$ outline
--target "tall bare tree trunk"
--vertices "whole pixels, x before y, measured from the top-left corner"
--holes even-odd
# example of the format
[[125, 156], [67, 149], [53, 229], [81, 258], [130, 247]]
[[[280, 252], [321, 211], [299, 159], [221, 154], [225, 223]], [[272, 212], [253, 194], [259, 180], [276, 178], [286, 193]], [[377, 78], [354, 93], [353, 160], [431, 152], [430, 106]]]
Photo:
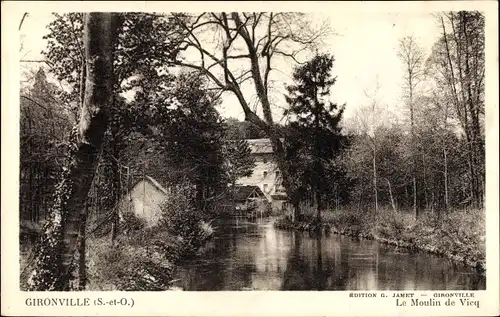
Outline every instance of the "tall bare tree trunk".
[[388, 178], [386, 178], [388, 185], [388, 186], [390, 197], [392, 207], [395, 212], [397, 211], [394, 200], [392, 192], [391, 184]]
[[121, 184], [121, 173], [120, 154], [118, 142], [118, 130], [119, 126], [115, 122], [113, 127], [111, 128], [113, 137], [112, 144], [112, 166], [113, 200], [112, 207], [113, 209], [112, 220], [111, 241], [114, 242], [118, 236], [119, 214], [120, 211], [119, 206], [122, 191]]
[[[255, 86], [255, 90], [261, 104], [264, 120], [260, 119], [254, 112], [252, 112], [239, 88], [233, 83], [232, 89], [244, 110], [245, 115], [245, 119], [257, 125], [269, 136], [276, 161], [278, 167], [281, 172], [283, 180], [283, 185], [294, 209], [293, 215], [294, 221], [297, 221], [300, 213], [299, 205], [300, 199], [296, 190], [297, 185], [291, 179], [288, 169], [288, 165], [285, 158], [285, 150], [278, 131], [274, 123], [269, 99], [267, 85], [269, 69], [264, 70], [264, 76], [262, 76], [261, 67], [259, 60], [259, 53], [252, 40], [252, 36], [244, 26], [244, 23], [237, 12], [232, 12], [231, 16], [242, 37], [246, 44], [250, 61], [250, 67], [252, 79]], [[267, 66], [270, 67], [269, 60]], [[224, 74], [227, 76], [227, 72]]]
[[435, 199], [435, 195], [434, 191], [432, 191], [431, 200], [431, 214], [435, 215], [434, 214], [434, 207]]
[[87, 75], [87, 71], [86, 69], [87, 65], [86, 60], [82, 56], [83, 60], [81, 72], [80, 81], [80, 107], [83, 107], [85, 98], [85, 86]]
[[[79, 263], [78, 270], [79, 268], [78, 281], [78, 290], [85, 290], [86, 286], [87, 279], [86, 272], [86, 224], [88, 213], [88, 200], [85, 203], [85, 208], [82, 208], [81, 213], [79, 240], [78, 242], [79, 246], [78, 252], [79, 256]], [[83, 60], [80, 79], [80, 107], [83, 108], [85, 100], [85, 87], [87, 75], [86, 76], [87, 72], [86, 68], [87, 64], [85, 57], [86, 56], [82, 56]]]
[[429, 210], [429, 201], [427, 183], [426, 163], [425, 158], [425, 154], [422, 150], [422, 163], [423, 177], [422, 184], [423, 182], [424, 196], [425, 204], [426, 208], [424, 209]]
[[317, 209], [317, 213], [316, 217], [318, 222], [321, 222], [321, 209], [322, 207], [321, 194], [320, 190], [317, 189], [316, 192], [316, 199]]
[[414, 217], [416, 220], [418, 216], [417, 203], [417, 195], [416, 172], [416, 168], [415, 147], [415, 143], [414, 120], [414, 115], [413, 102], [412, 98], [413, 92], [412, 86], [411, 75], [410, 76], [410, 102], [411, 124], [411, 145], [412, 165], [412, 169], [413, 197], [413, 209]]
[[[320, 182], [320, 178], [319, 174], [321, 173], [320, 160], [319, 139], [317, 134], [315, 137], [314, 161], [316, 180], [317, 184], [316, 185], [316, 199], [317, 215], [316, 217], [318, 222], [321, 222], [321, 211], [322, 207], [321, 196]], [[315, 120], [314, 124], [316, 133], [318, 133], [320, 126], [320, 107], [318, 97], [317, 85], [318, 83], [318, 78], [315, 78], [315, 81], [313, 85], [314, 90], [315, 102]]]
[[413, 210], [414, 216], [416, 219], [418, 213], [417, 200], [416, 160], [417, 151], [415, 144], [415, 117], [414, 100], [413, 96], [415, 91], [414, 90], [422, 77], [422, 73], [423, 53], [420, 47], [416, 43], [414, 37], [410, 36], [405, 38], [400, 41], [400, 49], [399, 54], [406, 68], [406, 81], [408, 94], [409, 98], [408, 102], [410, 113], [411, 135], [411, 168], [413, 188]]
[[448, 183], [448, 170], [447, 153], [446, 149], [443, 149], [444, 163], [444, 181], [445, 201], [445, 205], [446, 213], [450, 212], [449, 211], [449, 202]]
[[84, 19], [84, 36], [86, 67], [86, 79], [84, 103], [81, 112], [78, 128], [72, 131], [72, 144], [64, 170], [62, 180], [57, 189], [54, 204], [51, 211], [51, 217], [47, 223], [36, 261], [28, 282], [30, 290], [55, 290], [59, 291], [70, 290], [70, 272], [73, 266], [73, 260], [78, 244], [78, 238], [80, 230], [80, 216], [85, 204], [97, 165], [97, 160], [102, 144], [103, 137], [107, 127], [108, 117], [108, 108], [111, 104], [113, 99], [113, 52], [117, 39], [117, 33], [120, 23], [119, 15], [111, 13], [87, 13]]
[[[471, 12], [462, 11], [457, 13], [452, 12], [447, 15], [452, 31], [447, 33], [443, 17], [441, 17], [442, 34], [443, 36], [448, 64], [448, 83], [451, 89], [453, 100], [460, 123], [466, 137], [469, 181], [468, 183], [472, 205], [482, 206], [484, 173], [483, 171], [484, 165], [483, 159], [484, 155], [483, 140], [479, 118], [482, 102], [480, 98], [484, 81], [484, 70], [480, 71], [480, 60], [484, 60], [484, 47], [480, 43], [484, 40], [484, 17]], [[454, 64], [458, 70], [458, 78], [455, 79]], [[455, 56], [450, 52], [455, 47]], [[449, 45], [449, 37], [454, 45]], [[480, 27], [482, 19], [483, 26]], [[471, 87], [474, 82], [474, 89]]]
[[378, 215], [378, 198], [377, 181], [376, 162], [376, 152], [375, 147], [374, 145], [373, 154], [373, 158], [372, 162], [373, 166], [373, 186], [374, 190], [375, 206], [375, 211]]
[[413, 210], [415, 220], [418, 216], [417, 203], [417, 190], [416, 179], [414, 175], [412, 179], [413, 189]]
[[[481, 131], [479, 120], [479, 105], [474, 102], [474, 97], [472, 91], [472, 83], [471, 68], [472, 58], [468, 48], [473, 45], [470, 40], [471, 37], [468, 33], [467, 22], [468, 24], [468, 18], [467, 14], [463, 13], [460, 16], [462, 20], [462, 25], [465, 44], [465, 75], [467, 95], [467, 103], [469, 107], [471, 122], [471, 129], [473, 154], [473, 158], [475, 169], [475, 174], [474, 187], [476, 199], [475, 203], [479, 208], [482, 207], [482, 192], [483, 192], [481, 183], [482, 177], [481, 172], [477, 170], [480, 169], [482, 152]], [[473, 79], [477, 80], [477, 78]]]

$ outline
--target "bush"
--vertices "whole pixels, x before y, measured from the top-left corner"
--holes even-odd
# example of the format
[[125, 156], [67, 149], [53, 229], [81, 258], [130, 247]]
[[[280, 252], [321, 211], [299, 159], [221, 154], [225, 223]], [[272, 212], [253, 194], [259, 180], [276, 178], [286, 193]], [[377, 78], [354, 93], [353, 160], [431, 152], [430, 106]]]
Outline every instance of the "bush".
[[146, 220], [142, 219], [138, 217], [132, 212], [125, 212], [121, 214], [121, 230], [124, 234], [128, 234], [133, 233], [137, 231], [143, 230], [146, 226]]
[[397, 212], [392, 210], [380, 209], [377, 218], [377, 224], [374, 230], [377, 235], [382, 238], [390, 238], [398, 240], [402, 239], [405, 240], [410, 240], [414, 238], [406, 235], [411, 228], [415, 225], [415, 221], [412, 219], [412, 215], [401, 211]]
[[210, 224], [205, 218], [203, 213], [195, 207], [193, 201], [190, 199], [191, 195], [190, 189], [181, 189], [172, 190], [171, 196], [161, 205], [161, 217], [159, 223], [158, 228], [167, 232], [172, 236], [177, 238], [179, 258], [187, 258], [194, 255], [199, 248], [213, 235], [213, 229]]
[[194, 256], [199, 249], [213, 234], [214, 229], [201, 211], [196, 209], [191, 199], [192, 194], [188, 188], [174, 189], [165, 202], [161, 205], [161, 217], [157, 226], [147, 227], [145, 221], [139, 218], [132, 213], [123, 213], [121, 234], [113, 246], [108, 240], [98, 239], [89, 243], [90, 251], [88, 256], [89, 268], [89, 289], [100, 290], [151, 291], [170, 289], [173, 269], [180, 260]]
[[484, 210], [466, 210], [464, 211], [455, 211], [443, 219], [441, 230], [444, 239], [450, 243], [450, 250], [455, 254], [467, 254], [471, 261], [485, 261], [485, 237], [486, 233], [485, 226], [485, 214]]

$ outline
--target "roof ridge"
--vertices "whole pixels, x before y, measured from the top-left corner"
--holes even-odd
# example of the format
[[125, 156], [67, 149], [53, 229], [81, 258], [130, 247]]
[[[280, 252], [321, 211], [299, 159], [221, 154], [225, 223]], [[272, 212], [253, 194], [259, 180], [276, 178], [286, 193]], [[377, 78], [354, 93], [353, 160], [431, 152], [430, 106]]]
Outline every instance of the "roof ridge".
[[163, 193], [168, 194], [167, 188], [166, 190], [160, 183], [150, 176], [146, 175], [145, 174], [145, 178], [151, 182], [154, 186], [163, 192]]

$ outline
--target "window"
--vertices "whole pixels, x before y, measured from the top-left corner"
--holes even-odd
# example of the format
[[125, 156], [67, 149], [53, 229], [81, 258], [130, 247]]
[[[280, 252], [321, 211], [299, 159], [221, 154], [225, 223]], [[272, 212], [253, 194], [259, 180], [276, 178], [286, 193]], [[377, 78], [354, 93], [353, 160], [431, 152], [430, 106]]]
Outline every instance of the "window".
[[263, 192], [266, 193], [267, 193], [268, 188], [268, 184], [263, 184]]
[[268, 171], [263, 171], [263, 178], [266, 178], [268, 174]]

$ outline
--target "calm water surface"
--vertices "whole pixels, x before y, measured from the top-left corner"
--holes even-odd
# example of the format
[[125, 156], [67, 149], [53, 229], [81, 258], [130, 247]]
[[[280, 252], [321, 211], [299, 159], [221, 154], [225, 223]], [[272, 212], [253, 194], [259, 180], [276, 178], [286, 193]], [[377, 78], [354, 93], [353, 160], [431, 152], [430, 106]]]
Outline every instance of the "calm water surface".
[[176, 286], [187, 291], [248, 290], [485, 290], [485, 278], [462, 266], [454, 265], [444, 258], [421, 253], [413, 254], [371, 241], [357, 241], [351, 238], [332, 234], [325, 236], [275, 229], [272, 224], [272, 219], [263, 219], [252, 222], [237, 220], [219, 222], [215, 239], [207, 245], [202, 256], [180, 267], [176, 273], [178, 281]]

